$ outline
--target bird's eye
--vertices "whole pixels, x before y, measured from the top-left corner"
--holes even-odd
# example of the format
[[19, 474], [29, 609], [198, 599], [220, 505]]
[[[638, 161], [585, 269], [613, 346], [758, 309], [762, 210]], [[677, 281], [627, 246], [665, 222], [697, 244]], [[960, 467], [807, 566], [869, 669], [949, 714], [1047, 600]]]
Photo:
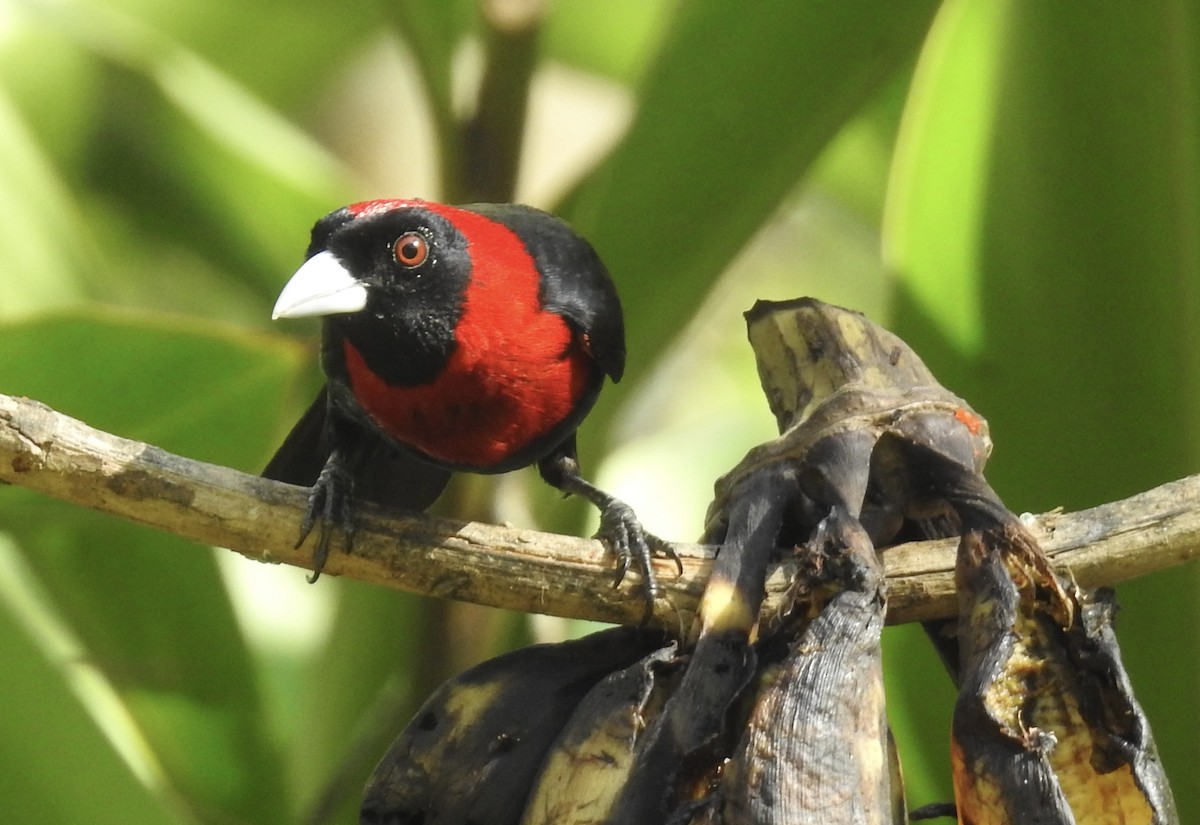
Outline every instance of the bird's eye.
[[417, 232], [407, 232], [399, 237], [393, 244], [393, 252], [394, 258], [400, 265], [410, 269], [418, 267], [428, 259], [429, 253], [428, 242], [424, 236]]

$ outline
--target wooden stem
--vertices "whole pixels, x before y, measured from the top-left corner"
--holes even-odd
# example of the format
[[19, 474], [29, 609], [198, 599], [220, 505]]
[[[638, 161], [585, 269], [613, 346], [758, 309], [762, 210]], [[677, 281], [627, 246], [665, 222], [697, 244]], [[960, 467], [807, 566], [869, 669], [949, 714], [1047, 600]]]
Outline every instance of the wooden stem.
[[[102, 432], [29, 399], [0, 395], [0, 481], [211, 545], [227, 548], [259, 561], [309, 568], [310, 546], [293, 547], [308, 491], [171, 454], [153, 446]], [[618, 589], [611, 587], [613, 561], [598, 541], [503, 526], [394, 513], [365, 505], [351, 554], [336, 546], [324, 572], [405, 590], [518, 610], [617, 623], [634, 623], [641, 617], [640, 580], [632, 572]], [[1200, 476], [1191, 476], [1122, 500], [1077, 513], [1050, 513], [1033, 519], [1032, 530], [1057, 566], [1068, 569], [1084, 588], [1108, 585], [1188, 562], [1200, 555]], [[953, 574], [956, 540], [903, 544], [883, 552], [888, 585], [890, 624], [949, 617], [956, 613]], [[676, 578], [673, 563], [656, 564], [666, 598], [657, 605], [653, 622], [673, 629], [688, 628], [716, 552], [712, 546], [679, 544], [684, 573]], [[773, 566], [763, 611], [777, 610], [791, 577], [791, 561]]]

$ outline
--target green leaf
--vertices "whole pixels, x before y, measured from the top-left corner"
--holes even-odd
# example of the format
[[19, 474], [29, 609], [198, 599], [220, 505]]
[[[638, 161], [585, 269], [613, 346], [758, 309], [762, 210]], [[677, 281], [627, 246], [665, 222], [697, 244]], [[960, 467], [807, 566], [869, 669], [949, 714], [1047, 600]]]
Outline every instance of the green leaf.
[[0, 774], [0, 796], [4, 801], [4, 815], [11, 822], [63, 823], [86, 822], [96, 825], [171, 825], [185, 820], [140, 782], [114, 749], [68, 686], [62, 667], [54, 667], [30, 637], [28, 628], [17, 621], [6, 598], [0, 598], [0, 636], [6, 641], [0, 647], [0, 684], [4, 693], [5, 710], [0, 716], [0, 763], [7, 767]]
[[[303, 789], [302, 809], [308, 810], [320, 805], [345, 806], [349, 800], [356, 811], [366, 778], [402, 726], [424, 697], [412, 691], [415, 674], [430, 664], [416, 662], [419, 638], [428, 630], [422, 620], [425, 606], [423, 598], [353, 581], [319, 584], [338, 587], [338, 611], [326, 642], [316, 654], [301, 697], [304, 725], [295, 732], [292, 772], [296, 787]], [[320, 761], [310, 758], [314, 752], [328, 756]], [[380, 633], [379, 628], [390, 628], [392, 632]]]
[[[211, 552], [174, 537], [161, 535], [16, 490], [2, 490], [7, 526], [64, 621], [117, 691], [173, 787], [202, 822], [285, 822], [290, 814], [284, 799], [282, 766], [266, 734], [256, 675]], [[282, 340], [228, 330], [216, 331], [177, 319], [82, 311], [0, 328], [0, 388], [7, 392], [32, 396], [103, 428], [205, 460], [249, 469], [258, 466], [277, 429], [274, 411], [297, 373], [301, 349]]]
[[[268, 301], [301, 259], [308, 231], [316, 218], [349, 199], [349, 187], [335, 163], [310, 161], [321, 154], [307, 138], [196, 63], [181, 56], [181, 62], [160, 70], [169, 75], [170, 95], [204, 94], [211, 104], [223, 102], [221, 110], [198, 105], [185, 112], [164, 95], [157, 78], [116, 66], [106, 66], [106, 92], [114, 106], [96, 126], [104, 136], [86, 160], [85, 172], [105, 198], [105, 210], [116, 213], [106, 221], [129, 228], [111, 240], [110, 258], [137, 274], [150, 301], [164, 276], [164, 259], [171, 269], [175, 261], [192, 255], [231, 279], [248, 283], [263, 299], [261, 316], [266, 324]], [[257, 112], [257, 117], [239, 117], [236, 141], [232, 142], [232, 132], [214, 126], [235, 109]], [[153, 252], [167, 247], [169, 253], [152, 256], [138, 247], [142, 242]], [[264, 164], [274, 154], [288, 165]], [[104, 283], [94, 283], [95, 294], [104, 297]], [[212, 96], [211, 85], [221, 86], [222, 95]], [[292, 140], [278, 140], [279, 134], [289, 134]]]
[[232, 0], [208, 0], [166, 4], [143, 0], [106, 0], [59, 6], [48, 4], [27, 4], [35, 10], [28, 16], [61, 34], [117, 56], [123, 54], [137, 61], [167, 57], [172, 50], [183, 50], [221, 70], [243, 88], [285, 111], [304, 110], [312, 104], [312, 92], [329, 80], [332, 68], [357, 55], [365, 43], [379, 37], [384, 11], [373, 3], [349, 4], [326, 0], [298, 4], [282, 0], [257, 0], [251, 4]]
[[640, 374], [668, 339], [695, 310], [709, 286], [790, 191], [823, 148], [876, 90], [913, 57], [937, 5], [931, 2], [881, 4], [868, 0], [834, 3], [760, 2], [751, 15], [737, 0], [700, 0], [681, 4], [668, 35], [639, 93], [638, 112], [628, 134], [609, 160], [587, 178], [563, 206], [564, 213], [597, 248], [618, 281], [626, 310], [631, 374]]
[[0, 269], [8, 274], [0, 291], [0, 319], [12, 319], [37, 311], [67, 307], [79, 302], [85, 292], [77, 276], [77, 265], [84, 259], [76, 230], [81, 224], [64, 184], [30, 132], [21, 114], [0, 86], [0, 208], [7, 217], [0, 224]]
[[[209, 315], [228, 318], [248, 296], [220, 283], [247, 284], [265, 297], [274, 292], [301, 254], [308, 230], [315, 218], [349, 199], [351, 171], [254, 89], [262, 76], [248, 73], [247, 64], [257, 66], [263, 50], [238, 47], [226, 66], [216, 64], [144, 18], [128, 16], [113, 7], [83, 6], [66, 9], [43, 7], [30, 14], [20, 43], [51, 41], [52, 49], [21, 49], [26, 61], [15, 85], [18, 108], [30, 111], [45, 132], [67, 125], [80, 136], [71, 142], [38, 134], [28, 140], [35, 148], [39, 139], [55, 149], [61, 176], [89, 183], [94, 200], [73, 204], [65, 193], [56, 208], [35, 208], [53, 187], [35, 187], [16, 215], [37, 215], [30, 238], [48, 235], [57, 245], [14, 243], [4, 247], [27, 252], [19, 268], [29, 283], [41, 283], [37, 267], [59, 266], [97, 298], [186, 310], [187, 304], [171, 304], [174, 293], [160, 289], [165, 269], [203, 274], [209, 281], [208, 300], [190, 305]], [[30, 79], [32, 64], [77, 92], [83, 83], [91, 95], [82, 102], [94, 116], [71, 124], [61, 110], [40, 101], [42, 86]], [[252, 22], [245, 11], [227, 20], [207, 9], [204, 33], [227, 27], [241, 32]], [[102, 96], [106, 105], [92, 108], [89, 101]], [[0, 108], [0, 141], [4, 134], [4, 113]], [[82, 64], [88, 72], [72, 86]], [[370, 30], [360, 19], [350, 29]], [[252, 16], [270, 12], [257, 5]], [[338, 14], [340, 24], [355, 16]], [[98, 225], [94, 240], [86, 230]], [[40, 167], [22, 161], [20, 169]]]
[[401, 0], [389, 6], [395, 32], [413, 52], [421, 68], [421, 76], [436, 116], [449, 118], [453, 103], [453, 63], [456, 51], [461, 47], [464, 39], [476, 27], [477, 7], [475, 3], [464, 0]]
[[576, 67], [610, 77], [631, 86], [641, 77], [666, 31], [678, 4], [667, 2], [645, 2], [641, 0], [608, 0], [602, 4], [590, 0], [557, 0], [548, 10], [542, 40], [544, 53], [548, 59], [560, 60]]
[[34, 398], [103, 430], [147, 442], [196, 459], [247, 470], [258, 469], [277, 437], [282, 413], [275, 409], [311, 356], [305, 348], [288, 339], [154, 313], [137, 313], [95, 308], [54, 315], [45, 315], [0, 327], [0, 392]]
[[463, 164], [461, 156], [462, 147], [454, 94], [454, 61], [467, 35], [477, 26], [477, 4], [464, 0], [399, 0], [386, 6], [391, 15], [393, 30], [414, 56], [430, 110], [439, 153], [442, 188], [450, 186], [459, 179]]
[[922, 627], [910, 624], [885, 628], [883, 636], [883, 665], [889, 722], [901, 759], [909, 809], [954, 799], [948, 748], [953, 707], [956, 700], [956, 690]]
[[272, 744], [266, 739], [255, 673], [211, 552], [171, 536], [154, 534], [136, 526], [96, 516], [56, 513], [69, 505], [57, 505], [45, 514], [65, 524], [59, 530], [14, 530], [22, 552], [65, 622], [84, 645], [89, 659], [108, 677], [175, 793], [201, 822], [289, 822], [283, 791], [282, 767]]

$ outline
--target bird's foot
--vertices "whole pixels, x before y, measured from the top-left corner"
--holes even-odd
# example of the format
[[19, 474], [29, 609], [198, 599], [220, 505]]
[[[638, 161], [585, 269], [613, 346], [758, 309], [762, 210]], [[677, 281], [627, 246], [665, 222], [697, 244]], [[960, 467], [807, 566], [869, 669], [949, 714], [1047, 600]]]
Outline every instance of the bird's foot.
[[680, 575], [683, 571], [682, 562], [670, 544], [664, 540], [644, 530], [631, 507], [620, 500], [610, 497], [601, 510], [600, 527], [595, 536], [605, 544], [617, 557], [617, 567], [613, 587], [619, 586], [634, 563], [643, 579], [645, 606], [641, 622], [644, 626], [652, 616], [655, 603], [660, 594], [660, 587], [651, 562], [655, 555], [668, 558], [674, 562]]
[[600, 526], [595, 535], [617, 557], [617, 567], [613, 587], [619, 586], [631, 566], [636, 563], [643, 580], [645, 606], [641, 624], [646, 625], [653, 614], [655, 603], [660, 594], [659, 584], [651, 561], [655, 555], [672, 559], [680, 575], [683, 571], [682, 562], [669, 543], [644, 530], [631, 507], [581, 477], [574, 452], [574, 435], [558, 451], [539, 462], [539, 471], [547, 482], [564, 493], [580, 495], [600, 510]]
[[308, 497], [307, 511], [301, 526], [300, 536], [295, 546], [300, 547], [320, 520], [320, 526], [316, 545], [313, 552], [313, 572], [307, 579], [309, 583], [315, 583], [321, 574], [329, 554], [331, 540], [334, 532], [342, 532], [345, 549], [350, 550], [353, 538], [352, 498], [354, 486], [353, 477], [340, 461], [331, 456], [322, 470]]

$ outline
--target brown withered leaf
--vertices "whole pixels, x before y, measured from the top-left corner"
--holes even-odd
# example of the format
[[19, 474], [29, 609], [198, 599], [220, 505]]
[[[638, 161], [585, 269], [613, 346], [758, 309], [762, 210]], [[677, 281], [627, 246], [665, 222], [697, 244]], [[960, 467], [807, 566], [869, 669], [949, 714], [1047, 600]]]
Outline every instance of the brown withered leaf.
[[957, 572], [960, 600], [961, 689], [954, 713], [952, 751], [955, 792], [961, 822], [971, 825], [1110, 823], [1117, 825], [1167, 825], [1177, 822], [1173, 801], [1144, 714], [1134, 698], [1111, 627], [1113, 605], [1110, 593], [1085, 594], [1051, 570], [1032, 536], [1015, 522], [1001, 528], [968, 533], [961, 542]]
[[885, 713], [880, 639], [885, 609], [882, 572], [869, 539], [858, 523], [836, 508], [807, 552], [813, 574], [808, 580], [809, 590], [790, 621], [760, 647], [764, 662], [744, 730], [723, 775], [720, 789], [725, 823], [857, 823], [883, 825], [904, 821], [903, 795]]
[[[941, 386], [914, 351], [899, 338], [858, 313], [807, 298], [783, 302], [760, 301], [745, 315], [762, 385], [782, 435], [751, 450], [737, 466], [718, 480], [706, 521], [705, 540], [720, 540], [729, 503], [743, 480], [765, 466], [792, 466], [817, 520], [837, 504], [864, 523], [877, 547], [894, 537], [902, 519], [922, 517], [941, 503], [926, 501], [923, 486], [911, 483], [909, 466], [928, 452], [978, 475], [992, 449], [987, 424], [965, 401]], [[798, 525], [796, 543], [804, 541], [816, 522]]]

